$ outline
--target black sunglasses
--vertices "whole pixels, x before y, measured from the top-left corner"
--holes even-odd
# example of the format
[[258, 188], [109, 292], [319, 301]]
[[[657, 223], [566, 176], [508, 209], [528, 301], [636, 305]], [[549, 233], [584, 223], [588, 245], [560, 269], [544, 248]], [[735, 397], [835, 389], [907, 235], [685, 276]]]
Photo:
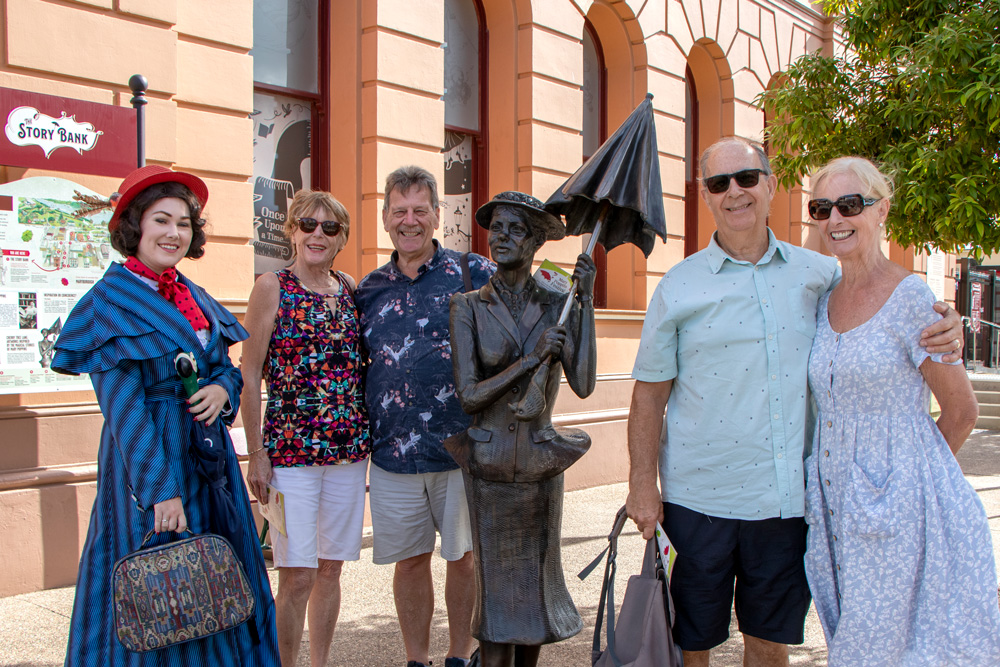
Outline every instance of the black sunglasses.
[[748, 169], [729, 174], [721, 174], [702, 179], [709, 193], [716, 194], [726, 192], [730, 186], [730, 180], [734, 178], [739, 188], [751, 188], [758, 185], [760, 176], [766, 172], [762, 169]]
[[340, 234], [344, 227], [342, 222], [334, 220], [325, 220], [321, 222], [313, 218], [301, 217], [297, 219], [298, 227], [305, 233], [309, 234], [313, 233], [319, 224], [321, 225], [323, 233], [327, 236], [331, 237], [335, 237]]
[[844, 195], [834, 202], [827, 199], [813, 199], [808, 202], [808, 211], [811, 218], [818, 221], [827, 220], [830, 216], [834, 206], [843, 217], [851, 217], [859, 215], [864, 209], [878, 202], [881, 198], [866, 198], [859, 194]]

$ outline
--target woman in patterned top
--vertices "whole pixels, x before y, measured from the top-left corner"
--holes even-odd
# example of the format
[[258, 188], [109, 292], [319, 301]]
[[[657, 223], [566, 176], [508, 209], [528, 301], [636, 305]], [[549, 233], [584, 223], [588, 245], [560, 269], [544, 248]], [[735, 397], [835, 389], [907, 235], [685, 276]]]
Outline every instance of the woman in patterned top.
[[[67, 374], [89, 373], [105, 420], [98, 452], [97, 490], [81, 560], [65, 664], [69, 666], [181, 667], [212, 664], [270, 667], [278, 657], [271, 592], [238, 462], [225, 428], [225, 485], [232, 495], [240, 530], [229, 536], [257, 598], [253, 618], [237, 628], [145, 653], [128, 652], [115, 637], [111, 570], [118, 559], [139, 548], [149, 530], [156, 531], [151, 546], [175, 542], [186, 529], [201, 534], [210, 529], [213, 509], [208, 485], [202, 482], [189, 455], [191, 420], [230, 425], [239, 407], [241, 377], [228, 356], [228, 348], [248, 335], [232, 314], [174, 268], [184, 258], [201, 258], [207, 240], [201, 212], [209, 194], [206, 185], [198, 177], [151, 164], [132, 172], [119, 187], [120, 196], [109, 224], [111, 244], [128, 259], [111, 265], [100, 281], [77, 302], [57, 341], [52, 369]], [[180, 351], [194, 353], [199, 374], [199, 390], [187, 400], [173, 362]]]
[[[250, 460], [247, 478], [251, 491], [263, 505], [268, 502], [268, 485], [284, 494], [286, 535], [272, 531], [274, 562], [280, 573], [276, 598], [278, 642], [282, 666], [295, 667], [308, 604], [311, 666], [326, 665], [340, 605], [340, 576], [344, 560], [359, 560], [370, 436], [362, 383], [363, 372], [353, 278], [331, 267], [348, 240], [350, 216], [342, 204], [327, 192], [299, 191], [290, 207], [283, 231], [293, 244], [293, 263], [288, 268], [260, 276], [251, 292], [245, 322], [251, 336], [243, 347], [244, 415]], [[262, 378], [267, 384], [268, 401], [261, 430], [260, 389]]]

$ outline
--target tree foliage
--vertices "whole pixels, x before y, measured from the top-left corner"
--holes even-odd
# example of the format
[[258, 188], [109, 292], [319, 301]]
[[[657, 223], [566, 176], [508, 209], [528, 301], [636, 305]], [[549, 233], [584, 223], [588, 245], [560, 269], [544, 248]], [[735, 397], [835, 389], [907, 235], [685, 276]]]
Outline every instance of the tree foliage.
[[844, 155], [860, 155], [876, 161], [895, 178], [896, 192], [886, 227], [900, 245], [935, 246], [947, 251], [966, 246], [988, 254], [1000, 250], [1000, 0], [828, 0], [824, 6], [842, 30], [848, 49], [834, 58], [815, 53], [796, 60], [784, 74], [782, 83], [763, 93], [756, 102], [774, 119], [767, 129], [775, 170], [784, 186], [795, 185], [801, 177], [829, 160]]

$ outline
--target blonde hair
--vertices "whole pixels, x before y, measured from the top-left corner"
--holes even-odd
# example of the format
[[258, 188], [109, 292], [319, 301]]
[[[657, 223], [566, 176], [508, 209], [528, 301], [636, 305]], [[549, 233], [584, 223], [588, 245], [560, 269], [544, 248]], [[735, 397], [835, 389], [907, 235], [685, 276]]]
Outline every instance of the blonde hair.
[[334, 219], [343, 224], [345, 239], [349, 238], [350, 222], [350, 217], [346, 208], [334, 197], [329, 192], [308, 190], [300, 190], [294, 197], [290, 206], [283, 228], [284, 234], [290, 241], [298, 227], [298, 218], [307, 215], [317, 208], [322, 208]]
[[814, 192], [818, 191], [824, 181], [834, 176], [846, 174], [852, 175], [859, 179], [867, 189], [863, 192], [858, 193], [865, 197], [880, 199], [891, 199], [894, 192], [893, 178], [883, 172], [872, 162], [868, 159], [856, 156], [847, 156], [832, 160], [811, 175], [811, 187]]

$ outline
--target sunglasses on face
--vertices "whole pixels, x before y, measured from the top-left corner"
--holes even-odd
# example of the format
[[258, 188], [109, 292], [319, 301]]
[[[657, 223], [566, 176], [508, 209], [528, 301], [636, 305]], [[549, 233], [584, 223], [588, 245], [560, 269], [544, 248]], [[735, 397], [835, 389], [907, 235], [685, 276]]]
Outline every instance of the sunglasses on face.
[[331, 237], [335, 237], [340, 234], [344, 227], [342, 222], [334, 220], [325, 220], [321, 222], [313, 218], [301, 217], [297, 219], [298, 227], [305, 233], [309, 234], [313, 233], [319, 224], [321, 225], [324, 235]]
[[717, 194], [725, 192], [730, 188], [730, 180], [734, 179], [739, 187], [746, 189], [757, 186], [761, 175], [765, 173], [763, 169], [746, 169], [734, 173], [717, 175], [706, 178], [703, 181], [708, 191], [713, 194]]
[[808, 211], [811, 218], [818, 221], [825, 220], [830, 217], [833, 207], [836, 207], [842, 217], [851, 217], [859, 215], [864, 209], [878, 202], [880, 198], [866, 198], [859, 194], [853, 194], [840, 197], [834, 202], [827, 199], [813, 199], [808, 202]]

